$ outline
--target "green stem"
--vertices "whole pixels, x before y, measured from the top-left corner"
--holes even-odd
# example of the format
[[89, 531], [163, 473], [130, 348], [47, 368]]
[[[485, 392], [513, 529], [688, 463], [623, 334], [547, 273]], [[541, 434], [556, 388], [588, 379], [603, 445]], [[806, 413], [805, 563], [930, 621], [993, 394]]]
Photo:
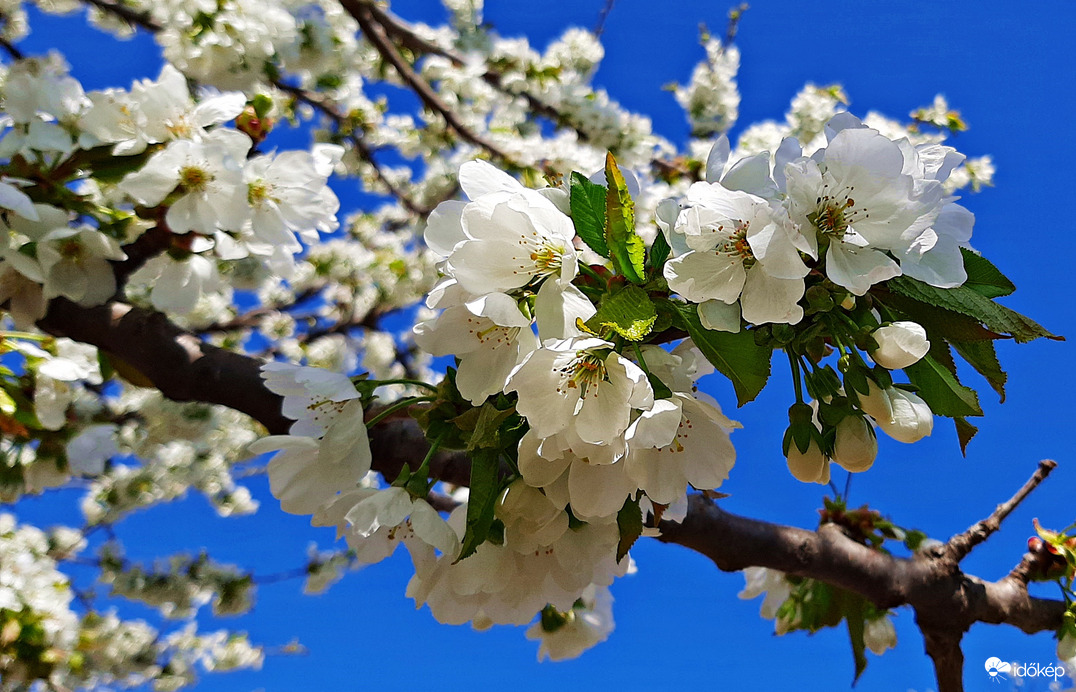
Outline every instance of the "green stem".
[[645, 374], [649, 377], [651, 376], [651, 372], [650, 372], [643, 356], [639, 342], [632, 342], [634, 347], [635, 353], [637, 357], [639, 366], [643, 370]]
[[7, 339], [13, 338], [34, 341], [43, 341], [56, 338], [50, 335], [27, 333], [29, 332], [11, 331], [0, 332], [0, 338]]
[[795, 354], [786, 345], [785, 351], [788, 358], [792, 374], [793, 381], [796, 400], [796, 403], [803, 404], [802, 387], [800, 371]]
[[366, 423], [366, 427], [370, 429], [395, 412], [402, 409], [421, 402], [426, 402], [435, 401], [436, 397], [428, 397], [409, 397], [401, 400], [391, 405], [368, 421]]
[[420, 381], [411, 379], [401, 378], [403, 379], [368, 380], [372, 382], [376, 382], [378, 387], [393, 384], [401, 384], [422, 387], [434, 392], [439, 392], [439, 388], [435, 385]]

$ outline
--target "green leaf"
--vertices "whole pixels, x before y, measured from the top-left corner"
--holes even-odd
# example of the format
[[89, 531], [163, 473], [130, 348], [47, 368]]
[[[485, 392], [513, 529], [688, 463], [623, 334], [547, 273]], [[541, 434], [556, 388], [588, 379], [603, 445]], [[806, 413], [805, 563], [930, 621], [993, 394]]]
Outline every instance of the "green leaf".
[[1016, 287], [1006, 276], [984, 257], [966, 248], [960, 248], [964, 261], [964, 267], [968, 277], [963, 285], [987, 298], [995, 298], [1009, 295], [1015, 291]]
[[657, 319], [657, 311], [646, 292], [637, 286], [627, 285], [620, 290], [603, 298], [597, 312], [585, 324], [592, 332], [600, 334], [604, 331], [611, 331], [631, 341], [640, 341], [650, 333]]
[[1001, 404], [1005, 402], [1005, 384], [1007, 380], [1007, 373], [1002, 369], [998, 360], [993, 342], [989, 341], [980, 341], [968, 342], [952, 341], [951, 345], [961, 357], [975, 368], [988, 382], [993, 389], [999, 394]]
[[617, 523], [620, 534], [620, 539], [617, 549], [616, 558], [618, 563], [625, 557], [636, 540], [641, 536], [643, 527], [642, 516], [638, 501], [629, 497], [617, 514]]
[[11, 416], [16, 412], [17, 408], [16, 402], [6, 390], [0, 388], [0, 413]]
[[656, 235], [650, 250], [649, 263], [655, 276], [662, 276], [664, 265], [671, 253], [671, 248], [663, 233], [659, 231]]
[[641, 284], [645, 282], [645, 243], [635, 230], [634, 203], [627, 189], [626, 182], [611, 153], [606, 158], [606, 178], [609, 185], [606, 197], [606, 213], [605, 240], [616, 271], [633, 283]]
[[891, 293], [883, 296], [877, 296], [879, 302], [891, 312], [900, 313], [893, 318], [907, 319], [916, 322], [926, 329], [931, 340], [938, 338], [950, 341], [986, 341], [1004, 338], [1002, 335], [985, 328], [977, 318], [933, 306], [898, 294]]
[[501, 443], [500, 427], [504, 420], [514, 413], [514, 409], [499, 410], [492, 401], [487, 401], [479, 408], [477, 417], [474, 421], [473, 430], [467, 444], [467, 451], [483, 448], [499, 449], [503, 447]]
[[152, 154], [163, 147], [163, 145], [149, 145], [144, 151], [137, 154], [122, 156], [116, 156], [112, 154], [113, 144], [102, 146], [76, 153], [77, 167], [90, 169], [93, 177], [103, 182], [112, 183], [117, 183], [126, 175], [142, 168]]
[[887, 286], [893, 292], [924, 303], [976, 318], [988, 328], [996, 332], [1010, 335], [1018, 342], [1026, 342], [1042, 337], [1058, 340], [1065, 340], [1053, 334], [1032, 320], [985, 297], [971, 288], [964, 286], [948, 289], [938, 288], [906, 276], [900, 276], [888, 281]]
[[957, 416], [954, 420], [962, 455], [966, 457], [966, 447], [971, 440], [977, 433], [979, 429], [970, 423], [965, 419]]
[[607, 187], [592, 182], [578, 172], [572, 172], [570, 180], [570, 207], [576, 232], [579, 236], [593, 251], [606, 258], [610, 255], [605, 236], [605, 209], [607, 193]]
[[766, 384], [770, 374], [771, 347], [756, 345], [753, 332], [745, 330], [736, 333], [722, 332], [705, 329], [699, 319], [696, 305], [670, 301], [663, 303], [673, 307], [674, 324], [688, 332], [697, 347], [714, 367], [731, 381], [737, 396], [738, 406], [742, 406], [756, 398]]
[[918, 394], [930, 407], [935, 414], [954, 418], [966, 416], [983, 416], [975, 391], [959, 383], [947, 345], [942, 344], [933, 346], [930, 352], [914, 365], [903, 368], [910, 380], [919, 389]]
[[499, 469], [499, 449], [480, 448], [471, 454], [470, 492], [467, 509], [466, 526], [460, 554], [456, 562], [473, 554], [479, 545], [487, 539], [493, 519], [497, 500], [501, 490], [498, 473]]
[[854, 660], [855, 671], [853, 681], [853, 687], [867, 666], [867, 660], [865, 654], [866, 645], [864, 640], [867, 605], [863, 597], [852, 592], [841, 589], [835, 589], [835, 595], [848, 629]]

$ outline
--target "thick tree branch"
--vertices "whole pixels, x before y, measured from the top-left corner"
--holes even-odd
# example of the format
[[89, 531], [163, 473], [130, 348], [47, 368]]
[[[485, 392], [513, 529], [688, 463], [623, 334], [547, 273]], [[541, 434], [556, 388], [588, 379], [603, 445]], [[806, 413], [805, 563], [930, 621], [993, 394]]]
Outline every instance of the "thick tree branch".
[[[683, 545], [710, 558], [720, 570], [733, 571], [760, 566], [819, 580], [862, 595], [882, 609], [911, 605], [936, 667], [941, 691], [960, 691], [960, 637], [976, 622], [1012, 625], [1028, 633], [1059, 628], [1065, 608], [1064, 602], [1030, 596], [1026, 590], [1030, 566], [1026, 558], [1013, 573], [994, 583], [961, 572], [958, 561], [975, 545], [987, 539], [1007, 515], [1057, 466], [1045, 460], [1019, 491], [984, 520], [954, 538], [944, 547], [910, 558], [898, 558], [870, 548], [846, 535], [840, 526], [828, 523], [813, 531], [759, 521], [729, 513], [701, 495], [691, 496], [688, 515], [682, 523], [660, 522], [661, 541]], [[264, 387], [259, 360], [212, 346], [170, 322], [165, 315], [118, 302], [87, 308], [57, 297], [37, 325], [48, 333], [95, 345], [136, 372], [171, 399], [224, 405], [252, 416], [274, 434], [285, 434], [293, 422], [281, 415], [281, 398]], [[392, 480], [406, 463], [413, 467], [429, 448], [421, 429], [403, 410], [378, 425], [370, 437], [376, 469]], [[469, 483], [469, 459], [459, 452], [438, 454], [431, 464], [431, 475], [459, 486]]]
[[1041, 460], [1038, 468], [1028, 481], [1007, 501], [997, 506], [991, 515], [975, 524], [962, 533], [952, 537], [948, 542], [947, 549], [950, 557], [956, 562], [963, 560], [971, 551], [975, 547], [983, 542], [999, 529], [1002, 521], [1056, 468], [1056, 462], [1052, 460]]

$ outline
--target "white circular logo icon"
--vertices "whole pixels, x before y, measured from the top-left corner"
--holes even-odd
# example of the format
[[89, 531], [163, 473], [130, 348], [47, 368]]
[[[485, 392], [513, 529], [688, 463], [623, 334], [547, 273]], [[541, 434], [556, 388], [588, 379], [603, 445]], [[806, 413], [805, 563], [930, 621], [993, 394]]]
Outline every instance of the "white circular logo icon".
[[991, 678], [996, 678], [1001, 674], [1010, 672], [1011, 668], [1011, 664], [1007, 662], [1003, 661], [996, 657], [990, 657], [985, 662], [985, 670]]

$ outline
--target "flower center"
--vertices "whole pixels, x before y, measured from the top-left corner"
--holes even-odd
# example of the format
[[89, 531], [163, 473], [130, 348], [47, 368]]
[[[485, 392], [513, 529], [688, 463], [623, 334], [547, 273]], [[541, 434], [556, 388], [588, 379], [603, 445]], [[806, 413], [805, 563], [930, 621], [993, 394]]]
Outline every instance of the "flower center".
[[544, 276], [560, 272], [562, 265], [562, 254], [561, 250], [547, 244], [530, 254], [530, 258], [533, 262], [539, 276]]
[[188, 192], [201, 192], [207, 187], [208, 183], [212, 181], [213, 177], [209, 172], [202, 168], [197, 166], [184, 166], [180, 171], [180, 185]]
[[588, 387], [595, 386], [606, 379], [606, 373], [605, 360], [600, 356], [586, 351], [582, 351], [577, 353], [575, 358], [561, 371], [568, 376], [567, 387], [580, 387], [582, 398], [586, 398]]
[[735, 220], [733, 229], [726, 231], [725, 226], [719, 226], [718, 231], [728, 233], [728, 239], [716, 246], [715, 251], [717, 255], [727, 255], [738, 258], [747, 270], [757, 262], [747, 238], [750, 222], [742, 220]]
[[61, 244], [58, 249], [61, 256], [66, 260], [79, 261], [83, 255], [83, 248], [77, 239], [68, 239]]
[[248, 203], [255, 208], [272, 199], [270, 195], [273, 187], [263, 180], [248, 183]]
[[850, 186], [843, 192], [831, 194], [828, 189], [828, 185], [823, 185], [823, 193], [817, 197], [815, 211], [807, 216], [808, 220], [816, 227], [821, 235], [839, 240], [843, 239], [850, 226], [858, 220], [869, 218], [869, 212], [865, 209], [857, 206], [852, 194], [855, 186]]

